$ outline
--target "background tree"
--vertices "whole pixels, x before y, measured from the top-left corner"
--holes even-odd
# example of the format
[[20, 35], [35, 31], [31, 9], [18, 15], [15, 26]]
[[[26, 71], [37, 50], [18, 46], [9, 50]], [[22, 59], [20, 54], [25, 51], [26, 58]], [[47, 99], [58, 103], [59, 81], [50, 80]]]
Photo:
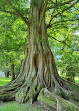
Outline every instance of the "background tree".
[[[79, 58], [78, 50], [78, 46], [79, 48], [78, 43], [78, 35], [76, 36], [73, 34], [75, 30], [73, 30], [73, 26], [70, 30], [71, 31], [68, 31], [69, 27], [68, 29], [65, 28], [64, 32], [64, 36], [62, 36], [61, 33], [62, 33], [60, 28], [60, 33], [59, 31], [55, 37], [53, 34], [52, 38], [51, 35], [49, 39], [50, 43], [50, 46], [55, 56], [56, 63], [60, 76], [61, 74], [64, 78], [66, 75], [66, 71], [67, 73], [67, 78], [70, 78], [71, 81], [74, 81], [74, 77], [77, 76], [78, 76], [79, 71], [78, 73], [79, 66], [78, 68], [79, 64], [78, 66], [79, 61], [77, 60], [79, 60], [78, 56]], [[58, 35], [60, 36], [61, 34], [61, 39], [60, 41], [58, 37], [57, 39], [56, 37]], [[78, 27], [74, 26], [76, 27], [75, 29]], [[66, 69], [67, 67], [68, 71]], [[72, 75], [73, 72], [73, 77]], [[72, 68], [69, 68], [70, 67]]]
[[[20, 65], [22, 60], [24, 57], [24, 52], [26, 44], [26, 37], [27, 33], [24, 31], [24, 27], [26, 31], [26, 28], [22, 20], [20, 19], [16, 20], [16, 18], [11, 24], [12, 19], [11, 21], [8, 21], [8, 17], [5, 17], [2, 22], [0, 26], [1, 30], [0, 41], [1, 39], [0, 48], [0, 53], [1, 51], [0, 58], [1, 58], [0, 61], [1, 66], [0, 69], [4, 71], [6, 74], [10, 71], [10, 74], [11, 72], [13, 76], [11, 77], [13, 77], [12, 80], [15, 78], [14, 75], [14, 74], [18, 72], [19, 68]], [[7, 16], [3, 13], [0, 15], [2, 15], [1, 17]], [[20, 33], [18, 29], [18, 27], [20, 29]], [[14, 68], [11, 67], [14, 66]], [[6, 18], [7, 20], [4, 19]], [[7, 63], [7, 68], [6, 66]], [[19, 24], [20, 22], [20, 26]], [[7, 27], [6, 25], [7, 23]]]
[[[73, 18], [72, 20], [67, 19], [67, 16], [65, 16], [68, 9], [71, 12], [73, 9], [70, 7], [75, 7], [78, 1], [71, 0], [69, 1], [62, 1], [61, 3], [61, 0], [56, 1], [50, 0], [52, 1], [46, 0], [31, 0], [30, 2], [30, 6], [26, 7], [28, 2], [24, 0], [22, 1], [16, 1], [15, 3], [15, 0], [9, 1], [11, 0], [2, 0], [1, 3], [1, 11], [12, 14], [12, 15], [20, 17], [25, 23], [28, 27], [26, 28], [28, 29], [27, 34], [27, 42], [25, 58], [22, 65], [22, 69], [20, 74], [17, 78], [17, 79], [12, 82], [7, 86], [6, 86], [2, 89], [1, 87], [0, 99], [4, 101], [12, 100], [16, 100], [21, 103], [29, 101], [32, 102], [36, 101], [39, 94], [41, 90], [43, 91], [43, 93], [41, 94], [46, 95], [48, 92], [50, 95], [54, 92], [58, 95], [65, 99], [79, 101], [78, 97], [79, 95], [79, 86], [64, 80], [59, 77], [55, 63], [54, 58], [49, 46], [47, 30], [48, 29], [52, 27], [54, 23], [62, 21], [60, 22], [62, 22], [78, 20], [77, 18]], [[49, 12], [50, 18], [47, 24], [46, 20], [46, 16], [45, 14]], [[59, 97], [55, 95], [56, 101], [62, 101], [62, 99], [59, 99]], [[75, 110], [79, 110], [78, 109], [77, 107], [71, 104], [73, 106], [74, 106]], [[60, 104], [57, 104], [57, 111], [58, 109]], [[48, 89], [44, 90], [41, 89], [43, 88], [47, 88]], [[4, 7], [6, 7], [6, 10], [4, 10]], [[55, 104], [53, 107], [55, 108]], [[9, 96], [8, 94], [9, 91]], [[53, 98], [54, 94], [52, 97]], [[62, 109], [63, 111], [63, 106]], [[17, 2], [17, 6], [16, 4]], [[62, 14], [62, 18], [61, 17]]]

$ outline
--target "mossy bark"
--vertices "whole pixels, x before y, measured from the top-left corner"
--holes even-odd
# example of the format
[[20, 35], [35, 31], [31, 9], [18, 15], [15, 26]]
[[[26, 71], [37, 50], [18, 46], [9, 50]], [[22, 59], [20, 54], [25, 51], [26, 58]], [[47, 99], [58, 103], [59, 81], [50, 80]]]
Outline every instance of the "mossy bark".
[[[43, 21], [39, 32], [38, 30], [39, 24], [41, 12], [39, 12], [38, 7], [37, 5], [33, 5], [31, 8], [31, 12], [30, 16], [29, 21], [31, 21], [29, 26], [28, 29], [27, 42], [25, 58], [23, 62], [21, 72], [15, 80], [11, 82], [6, 86], [2, 87], [0, 87], [0, 100], [7, 101], [11, 100], [15, 100], [19, 102], [20, 103], [30, 102], [32, 103], [37, 100], [37, 97], [39, 97], [40, 92], [42, 89], [43, 88], [47, 88], [51, 93], [55, 93], [55, 95], [59, 95], [53, 100], [52, 100], [54, 103], [54, 105], [51, 103], [53, 106], [54, 107], [55, 107], [57, 103], [55, 102], [53, 101], [55, 100], [56, 101], [56, 99], [59, 96], [60, 96], [65, 99], [68, 100], [72, 100], [79, 101], [79, 86], [64, 80], [59, 77], [56, 67], [53, 54], [52, 53], [49, 46], [47, 34], [47, 31], [45, 23], [45, 18], [44, 16]], [[62, 100], [64, 101], [63, 103], [66, 101]]]
[[38, 97], [38, 101], [44, 106], [45, 104], [45, 108], [46, 106], [48, 110], [53, 111], [51, 110], [56, 111], [79, 111], [79, 107], [78, 107], [72, 103], [58, 96], [54, 93], [49, 92], [45, 87], [44, 89], [42, 89]]

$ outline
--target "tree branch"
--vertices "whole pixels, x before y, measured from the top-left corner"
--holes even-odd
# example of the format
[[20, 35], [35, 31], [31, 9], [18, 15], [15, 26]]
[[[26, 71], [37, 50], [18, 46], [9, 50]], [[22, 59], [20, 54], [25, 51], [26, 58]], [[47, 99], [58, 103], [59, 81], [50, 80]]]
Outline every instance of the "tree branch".
[[69, 0], [69, 1], [62, 3], [58, 3], [60, 2], [56, 3], [52, 1], [50, 2], [53, 4], [55, 5], [47, 8], [49, 9], [47, 9], [47, 10], [58, 7], [63, 6], [70, 3], [74, 1], [75, 0]]
[[[59, 3], [58, 1], [58, 6], [62, 6], [70, 3], [74, 1], [75, 0], [70, 0], [63, 3]], [[57, 0], [56, 1], [56, 3], [52, 1], [50, 2], [56, 5], [57, 4]]]
[[43, 0], [41, 0], [40, 5], [39, 3], [39, 8], [38, 8], [40, 12], [41, 8], [42, 5], [43, 1]]
[[9, 50], [4, 50], [0, 49], [0, 53], [1, 51], [0, 55], [1, 54], [3, 54], [3, 50], [5, 53], [5, 51], [9, 52], [16, 51], [25, 51], [23, 50], [17, 50], [13, 49]]
[[27, 22], [28, 18], [24, 17], [23, 16], [16, 8], [12, 6], [12, 5], [8, 0], [4, 0], [6, 4], [8, 4], [16, 13], [18, 17], [21, 17], [24, 22], [28, 25], [29, 25], [29, 23], [28, 20]]
[[[49, 26], [52, 27], [52, 25], [57, 24], [62, 22], [66, 22], [71, 21], [79, 20], [79, 19], [73, 19], [75, 20], [71, 19], [69, 20], [63, 20], [56, 22], [53, 23]], [[49, 28], [48, 25], [47, 28]]]
[[65, 41], [61, 41], [57, 39], [54, 37], [48, 35], [48, 37], [53, 38], [53, 39], [66, 45], [67, 45]]
[[[77, 1], [70, 6], [64, 9], [60, 12], [59, 12], [56, 14], [52, 16], [51, 20], [52, 22], [53, 18], [57, 17], [56, 16], [61, 14], [65, 11], [69, 9], [74, 6], [77, 2]], [[49, 21], [49, 23], [47, 27], [48, 28], [52, 27], [51, 26]]]
[[0, 10], [2, 12], [8, 13], [12, 14], [17, 15], [16, 13], [9, 11], [4, 10]]
[[49, 22], [49, 26], [50, 26], [52, 19], [52, 17], [55, 11], [55, 9], [54, 9], [51, 15], [50, 21]]
[[46, 9], [47, 3], [48, 5], [48, 0], [46, 0], [44, 6], [41, 16], [40, 22], [39, 24], [38, 33], [39, 31], [41, 26], [44, 16]]
[[63, 3], [59, 3], [59, 6], [62, 6], [70, 3], [74, 1], [75, 0], [70, 0], [68, 1]]

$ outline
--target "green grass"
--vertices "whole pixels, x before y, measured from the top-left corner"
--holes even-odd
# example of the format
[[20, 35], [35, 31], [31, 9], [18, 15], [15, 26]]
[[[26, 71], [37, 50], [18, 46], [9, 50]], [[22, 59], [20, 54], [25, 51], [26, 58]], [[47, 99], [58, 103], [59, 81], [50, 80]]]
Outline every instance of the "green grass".
[[75, 83], [79, 84], [79, 77], [75, 77]]
[[0, 111], [44, 111], [41, 107], [40, 105], [39, 105], [35, 107], [33, 105], [25, 104], [20, 104], [16, 102], [8, 102], [4, 103], [0, 103]]
[[3, 86], [7, 84], [11, 81], [11, 78], [0, 77], [0, 86]]

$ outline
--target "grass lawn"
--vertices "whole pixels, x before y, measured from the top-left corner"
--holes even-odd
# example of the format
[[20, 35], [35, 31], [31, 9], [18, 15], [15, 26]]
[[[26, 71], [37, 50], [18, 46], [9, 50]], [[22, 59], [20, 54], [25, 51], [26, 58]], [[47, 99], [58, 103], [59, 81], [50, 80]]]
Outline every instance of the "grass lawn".
[[11, 78], [0, 77], [0, 86], [3, 86], [7, 84], [11, 81]]
[[22, 104], [20, 104], [14, 101], [15, 102], [12, 102], [0, 103], [0, 111], [44, 111], [44, 109], [41, 109], [43, 108], [39, 105], [38, 104], [35, 108], [34, 105]]

